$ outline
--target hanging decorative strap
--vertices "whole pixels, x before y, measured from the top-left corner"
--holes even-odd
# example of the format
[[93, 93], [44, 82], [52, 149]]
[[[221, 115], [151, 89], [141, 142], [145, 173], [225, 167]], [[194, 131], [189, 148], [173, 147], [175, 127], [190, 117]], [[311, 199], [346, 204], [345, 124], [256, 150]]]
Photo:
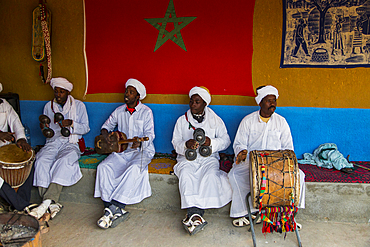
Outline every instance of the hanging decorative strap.
[[46, 80], [43, 76], [43, 67], [40, 63], [40, 76], [41, 76], [44, 83], [50, 83], [50, 81], [52, 77], [52, 71], [51, 52], [51, 48], [50, 37], [48, 28], [47, 17], [47, 13], [46, 4], [42, 2], [44, 0], [40, 0], [39, 4], [41, 17], [41, 23], [45, 44], [47, 59], [47, 71], [48, 71]]
[[189, 129], [192, 128], [193, 128], [193, 130], [197, 129], [189, 122], [187, 115], [187, 112], [185, 112], [185, 116], [186, 120], [189, 124]]

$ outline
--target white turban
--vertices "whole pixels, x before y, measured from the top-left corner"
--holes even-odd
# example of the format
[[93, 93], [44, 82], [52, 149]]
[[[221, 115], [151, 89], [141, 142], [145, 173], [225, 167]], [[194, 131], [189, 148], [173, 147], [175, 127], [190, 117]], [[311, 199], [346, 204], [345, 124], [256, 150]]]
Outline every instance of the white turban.
[[189, 95], [190, 99], [192, 96], [192, 95], [197, 94], [207, 103], [207, 107], [210, 104], [211, 100], [211, 96], [209, 92], [204, 88], [202, 87], [196, 87], [198, 86], [194, 87], [190, 90]]
[[2, 92], [3, 88], [2, 83], [0, 83], [0, 92]]
[[126, 83], [125, 87], [131, 86], [135, 88], [140, 95], [140, 100], [144, 99], [146, 96], [146, 89], [144, 85], [139, 81], [135, 79], [129, 79]]
[[62, 88], [70, 92], [71, 92], [73, 88], [73, 84], [68, 81], [67, 79], [60, 77], [56, 78], [52, 78], [50, 82], [51, 87], [54, 89], [56, 87]]
[[267, 96], [268, 95], [275, 95], [277, 100], [279, 96], [278, 91], [276, 88], [270, 85], [268, 85], [264, 87], [257, 90], [257, 96], [255, 98], [256, 101], [258, 105], [259, 105], [263, 98]]

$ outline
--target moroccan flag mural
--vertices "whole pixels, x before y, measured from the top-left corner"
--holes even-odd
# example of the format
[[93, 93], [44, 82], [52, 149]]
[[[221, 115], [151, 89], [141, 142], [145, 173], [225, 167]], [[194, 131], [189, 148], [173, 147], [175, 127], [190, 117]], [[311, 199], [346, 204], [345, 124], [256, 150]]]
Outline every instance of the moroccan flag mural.
[[190, 88], [194, 86], [206, 86], [213, 95], [237, 95], [254, 96], [252, 84], [251, 66], [253, 49], [252, 41], [254, 0], [221, 1], [217, 0], [137, 0], [133, 1], [119, 0], [102, 1], [98, 0], [85, 0], [86, 36], [86, 50], [88, 74], [87, 94], [104, 93], [124, 93], [124, 83], [130, 78], [135, 78], [143, 82], [149, 94], [187, 94]]

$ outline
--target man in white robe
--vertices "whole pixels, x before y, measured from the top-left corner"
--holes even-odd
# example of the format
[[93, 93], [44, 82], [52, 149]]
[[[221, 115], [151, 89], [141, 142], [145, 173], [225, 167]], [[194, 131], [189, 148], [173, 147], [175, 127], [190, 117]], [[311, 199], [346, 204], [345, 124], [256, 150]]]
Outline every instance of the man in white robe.
[[[23, 149], [23, 151], [27, 152], [31, 152], [31, 146], [27, 143], [24, 128], [17, 113], [14, 109], [6, 100], [1, 98], [0, 101], [0, 146], [7, 145], [14, 141], [18, 147]], [[17, 210], [22, 211], [26, 209], [30, 204], [31, 192], [33, 179], [33, 175], [34, 169], [32, 168], [29, 176], [23, 184], [18, 188], [17, 192], [6, 182], [0, 176], [0, 196], [8, 202], [10, 206], [11, 206]], [[0, 82], [0, 93], [3, 88]]]
[[[39, 193], [43, 201], [38, 207], [33, 209], [29, 214], [40, 219], [49, 208], [49, 210], [53, 219], [63, 206], [58, 202], [63, 186], [70, 186], [76, 184], [82, 177], [78, 160], [81, 155], [79, 143], [85, 143], [80, 141], [83, 135], [90, 131], [87, 111], [83, 102], [73, 98], [70, 94], [74, 85], [64, 78], [58, 77], [51, 80], [50, 84], [54, 91], [55, 98], [47, 103], [44, 108], [43, 113], [51, 120], [50, 124], [45, 124], [54, 131], [54, 136], [47, 138], [45, 146], [37, 153], [35, 164], [34, 186], [38, 187]], [[60, 112], [65, 119], [60, 122], [56, 122], [54, 115]], [[68, 128], [70, 132], [70, 136], [62, 136], [62, 127]], [[42, 130], [44, 124], [39, 124]]]
[[126, 83], [126, 90], [124, 96], [124, 100], [126, 104], [119, 107], [113, 112], [103, 125], [100, 133], [109, 141], [109, 133], [117, 127], [119, 131], [125, 133], [128, 139], [139, 137], [149, 137], [148, 141], [130, 143], [125, 151], [119, 153], [115, 152], [112, 153], [98, 165], [96, 179], [94, 197], [101, 197], [105, 207], [103, 216], [97, 222], [98, 226], [104, 229], [113, 228], [128, 217], [129, 212], [124, 210], [127, 204], [136, 204], [140, 202], [151, 195], [151, 187], [149, 181], [148, 166], [154, 156], [155, 152], [153, 141], [155, 137], [153, 114], [150, 108], [139, 101], [146, 97], [146, 90], [144, 85], [139, 81], [135, 79], [129, 79]]
[[[248, 213], [246, 203], [246, 196], [251, 190], [250, 186], [249, 155], [250, 151], [257, 150], [294, 150], [293, 141], [288, 123], [281, 115], [274, 113], [277, 105], [278, 91], [275, 87], [269, 85], [257, 88], [257, 92], [256, 103], [260, 106], [260, 110], [252, 113], [243, 118], [237, 131], [233, 146], [234, 152], [236, 156], [235, 162], [228, 174], [229, 180], [232, 187], [233, 193], [230, 211], [230, 217], [234, 218], [233, 225], [238, 227], [242, 227], [250, 224], [248, 217]], [[299, 207], [304, 209], [305, 203], [305, 186], [304, 181], [305, 175], [300, 169], [300, 186], [301, 190]], [[251, 208], [252, 213], [258, 211], [258, 209]], [[252, 205], [251, 198], [248, 205]]]
[[[204, 210], [211, 208], [221, 208], [230, 202], [231, 198], [231, 188], [225, 172], [219, 169], [219, 156], [218, 152], [226, 149], [231, 143], [226, 127], [222, 119], [216, 115], [214, 111], [207, 107], [211, 101], [211, 96], [206, 88], [200, 87], [195, 87], [190, 90], [189, 94], [190, 100], [189, 105], [190, 109], [182, 116], [177, 121], [173, 133], [172, 143], [177, 153], [177, 163], [174, 167], [174, 171], [179, 180], [179, 188], [181, 199], [181, 209], [187, 209], [187, 214], [182, 223], [191, 236], [202, 230], [207, 223], [203, 218]], [[203, 146], [211, 147], [211, 154], [204, 158], [199, 152], [199, 141], [194, 140], [193, 133], [196, 128], [204, 129], [206, 140]], [[196, 149], [196, 159], [192, 160], [188, 160], [185, 155], [186, 149]]]

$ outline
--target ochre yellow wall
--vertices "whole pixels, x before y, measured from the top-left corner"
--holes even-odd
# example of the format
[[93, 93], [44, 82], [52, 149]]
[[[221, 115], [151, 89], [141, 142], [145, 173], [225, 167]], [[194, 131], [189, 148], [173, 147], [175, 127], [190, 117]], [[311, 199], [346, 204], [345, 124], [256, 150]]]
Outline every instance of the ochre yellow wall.
[[[253, 37], [254, 47], [252, 71], [254, 88], [267, 84], [275, 85], [280, 91], [279, 106], [314, 107], [349, 108], [369, 108], [370, 102], [370, 97], [367, 96], [369, 87], [367, 81], [368, 68], [343, 69], [293, 68], [280, 69], [281, 44], [282, 40], [282, 2], [278, 0], [256, 0], [254, 18], [254, 26]], [[22, 100], [50, 100], [53, 96], [51, 88], [41, 82], [39, 75], [39, 64], [32, 59], [31, 53], [32, 31], [32, 11], [38, 4], [39, 0], [0, 0], [0, 82], [3, 83], [4, 92], [17, 92]], [[53, 77], [62, 76], [67, 78], [74, 83], [73, 97], [87, 101], [110, 102], [122, 102], [122, 94], [104, 94], [88, 95], [84, 98], [86, 76], [83, 51], [84, 31], [83, 0], [48, 0], [47, 5], [52, 13], [52, 51]], [[150, 103], [183, 104], [188, 102], [188, 95], [155, 95], [149, 94], [143, 102]], [[216, 96], [212, 100], [212, 104], [227, 105], [255, 105], [254, 99], [250, 97], [236, 96]]]

